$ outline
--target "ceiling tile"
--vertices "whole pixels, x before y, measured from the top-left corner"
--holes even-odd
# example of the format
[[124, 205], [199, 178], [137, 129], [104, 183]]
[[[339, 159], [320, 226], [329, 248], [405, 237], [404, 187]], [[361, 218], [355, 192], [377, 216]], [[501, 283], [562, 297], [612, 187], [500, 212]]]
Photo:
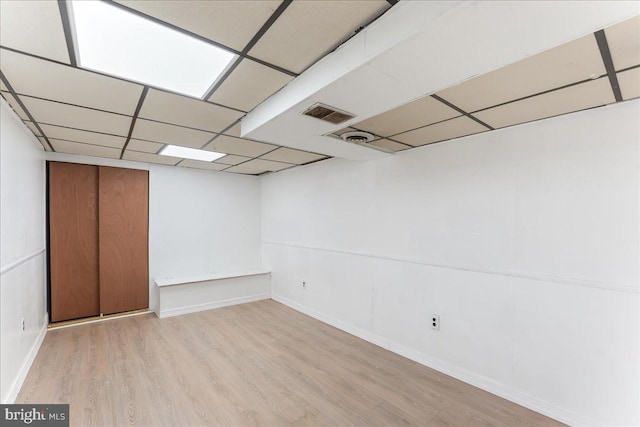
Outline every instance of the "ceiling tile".
[[132, 138], [147, 140], [163, 143], [190, 147], [195, 148], [200, 148], [210, 140], [214, 135], [210, 133], [182, 127], [165, 124], [142, 119], [137, 119], [134, 128]]
[[289, 168], [295, 166], [290, 164], [267, 160], [259, 159], [254, 159], [235, 167], [245, 166], [250, 168], [263, 169], [267, 171], [278, 171]]
[[0, 53], [0, 62], [2, 66], [2, 70], [16, 93], [30, 95], [63, 102], [130, 115], [134, 114], [142, 90], [142, 86], [87, 71], [34, 58], [2, 49]]
[[98, 157], [113, 158], [120, 158], [121, 150], [116, 148], [92, 145], [72, 142], [54, 139], [49, 139], [56, 152]]
[[2, 92], [2, 95], [11, 107], [22, 120], [29, 120], [29, 118], [16, 99], [11, 93], [7, 92]]
[[402, 144], [396, 142], [388, 139], [380, 139], [371, 142], [370, 145], [373, 145], [379, 147], [385, 148], [389, 150], [396, 151], [402, 151], [411, 148], [409, 146]]
[[184, 96], [169, 93], [151, 89], [148, 93], [146, 97], [138, 117], [200, 129], [215, 132], [220, 131], [244, 115], [243, 113]]
[[292, 77], [250, 60], [244, 59], [238, 66], [209, 99], [210, 101], [247, 111], [251, 110], [261, 102], [284, 86], [293, 79]]
[[326, 158], [327, 156], [304, 151], [302, 151], [285, 147], [281, 147], [261, 157], [261, 159], [279, 161], [294, 164], [303, 164]]
[[251, 157], [247, 157], [234, 155], [227, 155], [223, 157], [216, 160], [215, 162], [218, 163], [225, 165], [236, 165], [240, 163], [242, 163], [250, 159], [251, 159]]
[[25, 125], [31, 130], [33, 134], [37, 136], [41, 136], [41, 134], [40, 132], [32, 122], [28, 121], [24, 121]]
[[640, 64], [640, 15], [605, 29], [605, 33], [615, 69], [619, 70]]
[[593, 76], [600, 76], [606, 73], [594, 34], [584, 37], [472, 79], [438, 93], [438, 95], [465, 111], [472, 112], [489, 107], [587, 79]]
[[374, 18], [390, 7], [389, 3], [383, 0], [370, 0], [366, 1], [352, 0], [324, 0], [322, 1], [294, 1], [263, 36], [249, 53], [253, 56], [292, 71], [299, 73], [332, 50], [340, 43], [346, 40], [359, 28], [367, 24]]
[[261, 174], [269, 171], [267, 169], [249, 166], [245, 163], [242, 164], [237, 166], [233, 166], [229, 168], [224, 170], [224, 172], [228, 172], [240, 174], [255, 175]]
[[225, 136], [226, 135], [237, 137], [241, 137], [240, 133], [241, 131], [241, 125], [239, 121], [238, 123], [233, 126], [224, 132]]
[[4, 92], [8, 92], [9, 91], [5, 84], [4, 85], [4, 81], [0, 80], [0, 91]]
[[60, 14], [58, 7], [58, 2], [49, 0], [39, 1], [29, 0], [31, 1], [0, 1], [0, 38], [2, 45], [59, 61], [69, 63], [69, 57]]
[[221, 164], [195, 160], [185, 159], [177, 166], [185, 167], [210, 170], [219, 171], [228, 167], [228, 165]]
[[608, 78], [604, 77], [596, 80], [562, 89], [490, 109], [474, 114], [477, 118], [494, 127], [499, 128], [585, 109], [615, 102], [614, 96]]
[[52, 138], [69, 141], [117, 148], [121, 149], [125, 142], [126, 138], [118, 136], [109, 135], [98, 133], [43, 124], [40, 125], [47, 137]]
[[127, 149], [124, 154], [123, 159], [127, 160], [167, 165], [174, 165], [182, 159], [180, 158], [169, 156], [164, 156], [155, 154], [138, 152]]
[[451, 108], [430, 96], [426, 96], [402, 106], [360, 122], [352, 125], [353, 127], [382, 136], [389, 136], [441, 121], [461, 115], [459, 112]]
[[187, 8], [184, 2], [176, 1], [152, 1], [144, 0], [136, 1], [118, 0], [117, 2], [164, 21], [183, 28], [189, 31], [237, 50], [241, 51], [278, 7], [281, 1], [267, 0], [238, 0], [190, 1]]
[[623, 99], [626, 100], [635, 98], [640, 97], [640, 68], [636, 68], [634, 69], [619, 73], [617, 73], [617, 77], [618, 81], [621, 91]]
[[118, 135], [127, 135], [131, 121], [131, 117], [98, 111], [80, 107], [33, 98], [23, 96], [19, 97], [38, 123], [44, 123], [81, 129]]
[[131, 138], [126, 148], [135, 151], [150, 153], [156, 154], [165, 144], [135, 139]]
[[215, 139], [205, 147], [205, 149], [222, 153], [232, 154], [250, 157], [256, 157], [266, 153], [276, 148], [276, 146], [266, 144], [249, 140], [237, 138], [221, 135]]
[[487, 131], [488, 129], [475, 121], [465, 116], [456, 118], [435, 124], [395, 136], [394, 139], [413, 146], [418, 146], [460, 137]]

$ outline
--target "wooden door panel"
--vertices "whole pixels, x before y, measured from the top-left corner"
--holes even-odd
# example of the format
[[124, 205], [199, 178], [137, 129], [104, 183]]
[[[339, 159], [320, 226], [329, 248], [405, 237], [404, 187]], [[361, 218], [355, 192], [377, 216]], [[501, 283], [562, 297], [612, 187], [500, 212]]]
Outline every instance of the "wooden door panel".
[[100, 309], [102, 313], [107, 314], [139, 309], [148, 307], [149, 286], [148, 279], [148, 171], [115, 168], [99, 166], [99, 222]]
[[52, 322], [99, 315], [98, 221], [97, 197], [98, 193], [98, 170], [96, 166], [66, 163], [49, 162], [49, 220], [51, 292], [51, 318]]

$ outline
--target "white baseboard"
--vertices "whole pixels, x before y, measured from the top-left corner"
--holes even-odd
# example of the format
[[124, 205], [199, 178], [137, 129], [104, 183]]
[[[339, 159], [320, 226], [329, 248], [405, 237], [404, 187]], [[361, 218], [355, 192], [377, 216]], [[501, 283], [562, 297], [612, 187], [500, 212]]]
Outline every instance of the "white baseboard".
[[217, 301], [194, 305], [162, 310], [161, 309], [156, 311], [156, 315], [160, 318], [164, 318], [185, 314], [218, 308], [247, 303], [261, 300], [270, 299], [271, 297], [270, 293], [264, 293], [258, 294], [236, 298]]
[[46, 335], [48, 322], [48, 314], [45, 313], [40, 331], [28, 354], [18, 372], [9, 390], [8, 394], [2, 404], [12, 404], [14, 403], [32, 365]]
[[529, 395], [521, 391], [513, 389], [487, 378], [435, 358], [411, 348], [400, 344], [378, 335], [329, 316], [282, 296], [272, 294], [272, 299], [307, 315], [376, 345], [474, 386], [566, 424], [577, 426], [594, 426], [602, 424], [551, 403]]

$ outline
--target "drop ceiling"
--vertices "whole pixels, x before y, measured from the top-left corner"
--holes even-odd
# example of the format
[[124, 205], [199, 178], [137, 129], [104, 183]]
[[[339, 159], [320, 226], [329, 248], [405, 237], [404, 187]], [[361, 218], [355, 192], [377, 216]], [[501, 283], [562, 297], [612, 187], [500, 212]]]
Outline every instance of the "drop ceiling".
[[[348, 158], [388, 155], [380, 151], [340, 141], [339, 134], [350, 129], [371, 132], [375, 137], [369, 146], [393, 153], [417, 147], [640, 97], [640, 16], [622, 20], [492, 70], [447, 84], [431, 81], [409, 88], [392, 77], [379, 85], [397, 84], [392, 96], [365, 85], [362, 80], [338, 71], [335, 60], [366, 36], [371, 46], [383, 36], [406, 2], [392, 0], [262, 1], [119, 1], [112, 4], [231, 51], [239, 56], [201, 100], [79, 68], [75, 63], [73, 46], [67, 43], [64, 3], [49, 1], [0, 1], [0, 48], [1, 94], [48, 151], [127, 160], [252, 175], [271, 173], [327, 159], [342, 153]], [[269, 127], [278, 121], [289, 124], [290, 133], [261, 132], [255, 124], [243, 133], [244, 118], [272, 109], [278, 99], [300, 86], [306, 76], [322, 71], [329, 59], [334, 61], [322, 88], [328, 94], [346, 85], [355, 93], [366, 90], [372, 99], [361, 98], [362, 114], [342, 126], [327, 127], [311, 118], [299, 118], [300, 103], [283, 110], [278, 119], [265, 121]], [[212, 163], [158, 155], [167, 143], [228, 154]], [[380, 55], [365, 62], [384, 68], [387, 56]], [[418, 43], [418, 38], [399, 34], [397, 43]], [[299, 99], [331, 103], [332, 98], [319, 99], [309, 96]], [[381, 74], [371, 73], [371, 81]], [[397, 71], [410, 74], [411, 69]], [[371, 29], [368, 35], [360, 30]]]

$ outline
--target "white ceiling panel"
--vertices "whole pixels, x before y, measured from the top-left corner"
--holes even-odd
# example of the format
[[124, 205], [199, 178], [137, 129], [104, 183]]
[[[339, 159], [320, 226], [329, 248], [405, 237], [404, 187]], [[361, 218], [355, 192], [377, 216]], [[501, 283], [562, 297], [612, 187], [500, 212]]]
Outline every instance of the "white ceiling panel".
[[236, 165], [240, 163], [246, 162], [248, 160], [252, 158], [248, 157], [247, 157], [235, 155], [227, 155], [223, 157], [216, 160], [215, 162], [218, 163], [226, 165]]
[[303, 164], [322, 159], [328, 156], [283, 147], [282, 147], [261, 157], [261, 159], [277, 161], [295, 164]]
[[599, 79], [512, 103], [490, 109], [474, 114], [477, 118], [494, 127], [499, 128], [590, 108], [616, 102], [608, 78], [604, 77]]
[[29, 118], [25, 112], [19, 104], [14, 96], [9, 92], [2, 92], [2, 95], [11, 107], [22, 120], [29, 120]]
[[426, 96], [410, 103], [366, 120], [352, 125], [353, 127], [373, 133], [380, 136], [389, 136], [458, 116], [460, 116], [460, 113], [430, 96]]
[[605, 33], [615, 69], [619, 70], [640, 64], [640, 15], [605, 29]]
[[0, 80], [0, 91], [4, 92], [8, 92], [8, 89], [2, 80]]
[[392, 141], [388, 139], [380, 139], [371, 142], [370, 145], [372, 145], [394, 151], [403, 151], [410, 148], [409, 146]]
[[2, 0], [0, 4], [0, 39], [2, 45], [66, 63], [70, 62], [60, 14], [57, 1], [48, 0], [38, 1], [34, 0], [24, 1], [10, 1]]
[[152, 89], [148, 92], [138, 117], [140, 117], [214, 132], [218, 132], [225, 128], [243, 115], [241, 112], [210, 104], [206, 102], [174, 94], [164, 92]]
[[207, 162], [195, 160], [185, 159], [177, 166], [184, 167], [201, 169], [219, 171], [228, 167], [228, 165], [216, 163]]
[[131, 138], [126, 148], [135, 151], [150, 153], [156, 154], [165, 144], [135, 139]]
[[469, 80], [438, 93], [438, 95], [465, 111], [472, 112], [569, 84], [605, 74], [606, 72], [594, 34], [581, 38], [499, 69]]
[[460, 137], [487, 131], [488, 129], [475, 121], [465, 116], [463, 116], [443, 122], [435, 124], [419, 129], [395, 136], [394, 139], [409, 145], [418, 146]]
[[5, 50], [0, 50], [0, 60], [2, 70], [16, 93], [30, 95], [63, 102], [130, 115], [134, 114], [142, 90], [142, 86], [71, 67], [37, 59]]
[[297, 73], [301, 72], [340, 43], [348, 38], [359, 28], [367, 23], [390, 7], [389, 3], [383, 0], [370, 0], [366, 1], [352, 0], [324, 0], [322, 1], [294, 1], [263, 36], [249, 53], [253, 56]]
[[248, 140], [221, 135], [206, 146], [205, 149], [222, 153], [232, 154], [249, 157], [257, 157], [270, 151], [275, 149], [275, 146]]
[[121, 150], [116, 148], [92, 145], [72, 142], [54, 139], [49, 139], [56, 152], [98, 157], [115, 158], [119, 158], [120, 156]]
[[244, 163], [237, 166], [233, 166], [225, 170], [225, 172], [229, 172], [233, 173], [251, 175], [256, 175], [268, 172], [266, 169], [253, 166], [248, 166]]
[[38, 99], [21, 96], [22, 101], [38, 123], [44, 123], [81, 129], [97, 132], [109, 133], [119, 135], [126, 135], [130, 126], [131, 121], [131, 117], [109, 113]]
[[164, 21], [183, 28], [189, 31], [237, 50], [241, 51], [268, 19], [282, 1], [279, 0], [235, 0], [191, 1], [187, 2], [175, 1], [156, 1], [140, 0], [136, 1], [118, 0], [117, 2]]
[[124, 137], [109, 135], [98, 133], [43, 124], [40, 125], [47, 137], [74, 142], [78, 142], [121, 149], [125, 142], [126, 138]]
[[626, 100], [635, 98], [640, 97], [640, 68], [637, 68], [623, 72], [617, 74], [618, 81], [623, 99]]
[[193, 148], [201, 148], [207, 141], [211, 139], [214, 135], [210, 133], [182, 127], [165, 124], [142, 119], [139, 118], [136, 122], [132, 136], [132, 138], [147, 140], [169, 144], [185, 146]]
[[123, 159], [128, 160], [150, 163], [160, 164], [165, 165], [174, 165], [179, 162], [182, 158], [178, 158], [169, 156], [164, 156], [155, 154], [138, 152], [127, 149], [124, 154]]
[[223, 132], [226, 135], [237, 137], [241, 137], [241, 126], [240, 122], [236, 124], [229, 129]]
[[282, 170], [295, 166], [290, 164], [267, 160], [259, 159], [254, 159], [235, 167], [246, 165], [246, 167], [259, 169], [260, 170], [264, 170], [273, 172]]
[[261, 102], [284, 86], [293, 79], [292, 77], [250, 60], [244, 59], [233, 72], [214, 93], [209, 99], [210, 101], [247, 111], [249, 111]]

